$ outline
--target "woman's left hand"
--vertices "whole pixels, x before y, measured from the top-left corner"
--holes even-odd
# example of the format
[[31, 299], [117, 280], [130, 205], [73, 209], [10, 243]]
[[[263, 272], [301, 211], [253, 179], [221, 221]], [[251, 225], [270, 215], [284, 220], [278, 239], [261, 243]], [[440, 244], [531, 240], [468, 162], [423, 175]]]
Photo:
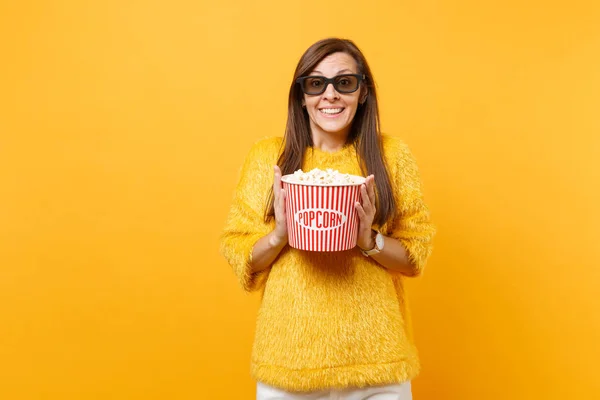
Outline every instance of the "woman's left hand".
[[356, 202], [355, 207], [359, 217], [359, 224], [357, 244], [362, 250], [369, 250], [375, 247], [374, 239], [372, 231], [372, 226], [376, 212], [375, 203], [375, 192], [374, 175], [370, 175], [366, 178], [366, 182], [361, 187], [362, 206], [360, 202]]

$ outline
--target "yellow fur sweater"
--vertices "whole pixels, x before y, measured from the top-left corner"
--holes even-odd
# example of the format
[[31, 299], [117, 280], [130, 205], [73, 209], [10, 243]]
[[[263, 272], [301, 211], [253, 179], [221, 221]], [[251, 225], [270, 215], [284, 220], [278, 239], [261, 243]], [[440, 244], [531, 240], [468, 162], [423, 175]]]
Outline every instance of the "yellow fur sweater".
[[[252, 375], [258, 381], [290, 391], [308, 391], [332, 388], [359, 387], [404, 382], [415, 377], [419, 370], [419, 363], [412, 337], [410, 316], [404, 291], [402, 275], [386, 269], [371, 258], [364, 257], [357, 248], [347, 251], [326, 253], [302, 251], [286, 246], [270, 268], [257, 274], [250, 274], [248, 265], [255, 242], [274, 228], [274, 221], [265, 224], [263, 218], [266, 199], [273, 181], [273, 169], [279, 154], [282, 138], [268, 138], [260, 141], [253, 146], [245, 162], [221, 240], [221, 252], [232, 267], [243, 289], [249, 291], [262, 290], [262, 300], [257, 319], [251, 366]], [[406, 248], [414, 267], [413, 275], [421, 274], [431, 250], [431, 241], [435, 231], [421, 193], [419, 173], [411, 152], [399, 138], [384, 136], [384, 153], [398, 205], [398, 214], [383, 226], [376, 226], [383, 234], [400, 240]], [[345, 173], [361, 175], [354, 146], [350, 145], [335, 153], [328, 153], [315, 148], [306, 149], [303, 170], [332, 168]]]

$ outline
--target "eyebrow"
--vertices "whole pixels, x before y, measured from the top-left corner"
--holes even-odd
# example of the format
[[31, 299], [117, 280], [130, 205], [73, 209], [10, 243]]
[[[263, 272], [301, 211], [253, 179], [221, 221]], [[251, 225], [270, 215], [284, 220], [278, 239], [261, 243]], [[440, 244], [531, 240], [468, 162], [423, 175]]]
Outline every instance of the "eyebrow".
[[[354, 72], [348, 69], [344, 69], [337, 71], [336, 75], [340, 75], [338, 74], [346, 72], [349, 73], [354, 73]], [[323, 75], [323, 73], [321, 71], [315, 70], [311, 72], [311, 75], [315, 73], [317, 73]]]

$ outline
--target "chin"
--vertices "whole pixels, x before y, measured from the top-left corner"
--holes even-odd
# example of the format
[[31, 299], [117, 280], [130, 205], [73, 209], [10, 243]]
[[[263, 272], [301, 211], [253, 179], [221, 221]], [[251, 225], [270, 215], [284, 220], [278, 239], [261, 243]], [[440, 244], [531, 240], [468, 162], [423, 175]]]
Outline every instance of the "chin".
[[321, 126], [321, 129], [326, 132], [328, 133], [335, 134], [341, 133], [349, 129], [349, 125], [341, 125], [343, 126], [329, 127], [325, 126]]

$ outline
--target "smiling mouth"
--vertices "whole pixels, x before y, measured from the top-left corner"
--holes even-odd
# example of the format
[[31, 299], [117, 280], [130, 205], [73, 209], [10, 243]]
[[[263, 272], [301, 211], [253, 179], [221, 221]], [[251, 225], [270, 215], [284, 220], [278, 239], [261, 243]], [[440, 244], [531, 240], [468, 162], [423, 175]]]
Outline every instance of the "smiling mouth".
[[320, 111], [320, 112], [327, 115], [334, 115], [339, 114], [345, 109], [343, 108], [323, 108], [318, 110]]

